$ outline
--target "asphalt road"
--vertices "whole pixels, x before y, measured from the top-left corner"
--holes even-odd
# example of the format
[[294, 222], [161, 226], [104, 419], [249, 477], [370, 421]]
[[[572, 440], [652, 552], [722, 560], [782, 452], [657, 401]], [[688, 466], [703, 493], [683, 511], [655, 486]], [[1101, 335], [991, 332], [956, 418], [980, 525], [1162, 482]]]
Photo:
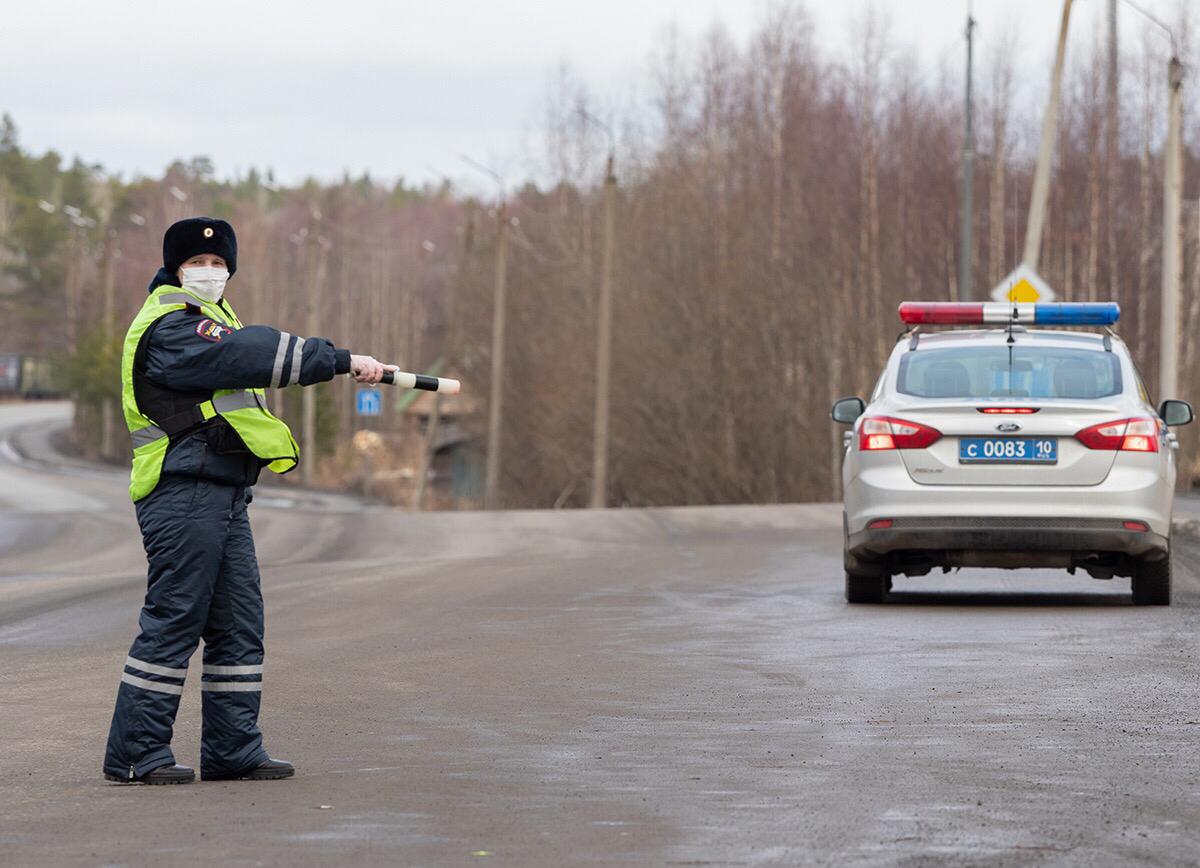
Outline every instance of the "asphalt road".
[[[1177, 603], [1169, 609], [1131, 607], [1127, 579], [1104, 582], [1052, 572], [977, 571], [904, 582], [886, 605], [847, 607], [841, 596], [839, 513], [835, 506], [434, 514], [363, 508], [349, 499], [266, 495], [252, 509], [267, 599], [267, 656], [262, 724], [270, 751], [298, 764], [293, 781], [147, 788], [105, 784], [99, 771], [111, 706], [144, 586], [143, 553], [120, 473], [52, 465], [44, 434], [66, 416], [66, 405], [0, 405], [0, 864], [29, 864], [732, 865], [1200, 865], [1200, 586], [1193, 544], [1177, 538]], [[185, 690], [174, 746], [180, 762], [198, 762], [198, 687], [193, 679]]]

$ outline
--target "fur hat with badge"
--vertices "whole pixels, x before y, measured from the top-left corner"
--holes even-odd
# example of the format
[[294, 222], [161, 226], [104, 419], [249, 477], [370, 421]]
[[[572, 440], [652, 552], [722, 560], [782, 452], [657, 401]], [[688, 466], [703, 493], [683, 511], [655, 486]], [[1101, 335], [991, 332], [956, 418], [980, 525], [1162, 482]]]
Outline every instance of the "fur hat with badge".
[[173, 275], [188, 258], [200, 254], [215, 254], [225, 260], [227, 268], [231, 276], [237, 271], [237, 240], [232, 226], [226, 221], [208, 217], [193, 217], [173, 223], [165, 233], [163, 241], [163, 268]]

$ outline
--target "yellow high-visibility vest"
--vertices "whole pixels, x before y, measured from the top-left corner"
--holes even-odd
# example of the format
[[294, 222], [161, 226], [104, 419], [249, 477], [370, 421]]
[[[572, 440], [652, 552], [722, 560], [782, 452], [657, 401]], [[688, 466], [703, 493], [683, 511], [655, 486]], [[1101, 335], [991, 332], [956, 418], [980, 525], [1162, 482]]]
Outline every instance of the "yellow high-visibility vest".
[[[123, 347], [122, 366], [122, 409], [132, 438], [133, 454], [130, 488], [131, 499], [136, 502], [151, 493], [157, 486], [170, 441], [169, 434], [141, 410], [137, 402], [134, 387], [134, 364], [141, 341], [147, 330], [162, 316], [190, 305], [197, 307], [213, 321], [233, 329], [239, 329], [242, 325], [232, 310], [208, 302], [183, 288], [163, 285], [151, 293], [128, 330]], [[220, 416], [234, 429], [250, 452], [275, 473], [285, 473], [297, 466], [299, 459], [299, 447], [287, 425], [268, 411], [264, 389], [223, 389], [214, 391], [211, 398], [201, 402], [197, 406], [204, 421]]]

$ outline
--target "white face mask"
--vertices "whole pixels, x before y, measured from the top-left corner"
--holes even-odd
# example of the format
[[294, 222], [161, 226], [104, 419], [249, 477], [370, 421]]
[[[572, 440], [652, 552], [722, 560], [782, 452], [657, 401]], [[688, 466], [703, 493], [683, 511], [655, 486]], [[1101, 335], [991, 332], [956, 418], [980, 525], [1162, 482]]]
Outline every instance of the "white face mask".
[[211, 303], [216, 303], [222, 296], [229, 274], [228, 270], [215, 267], [186, 267], [181, 270], [183, 287], [203, 299]]

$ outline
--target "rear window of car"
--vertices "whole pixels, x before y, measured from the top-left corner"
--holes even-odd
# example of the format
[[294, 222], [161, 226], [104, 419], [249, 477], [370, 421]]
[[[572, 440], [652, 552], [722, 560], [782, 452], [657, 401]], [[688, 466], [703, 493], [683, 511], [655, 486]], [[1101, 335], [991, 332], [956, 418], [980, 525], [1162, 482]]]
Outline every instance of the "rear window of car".
[[906, 353], [900, 360], [897, 389], [901, 393], [926, 398], [979, 398], [1012, 397], [1079, 399], [1102, 398], [1122, 393], [1120, 362], [1114, 353], [1097, 350], [1032, 346], [986, 346], [929, 349]]

